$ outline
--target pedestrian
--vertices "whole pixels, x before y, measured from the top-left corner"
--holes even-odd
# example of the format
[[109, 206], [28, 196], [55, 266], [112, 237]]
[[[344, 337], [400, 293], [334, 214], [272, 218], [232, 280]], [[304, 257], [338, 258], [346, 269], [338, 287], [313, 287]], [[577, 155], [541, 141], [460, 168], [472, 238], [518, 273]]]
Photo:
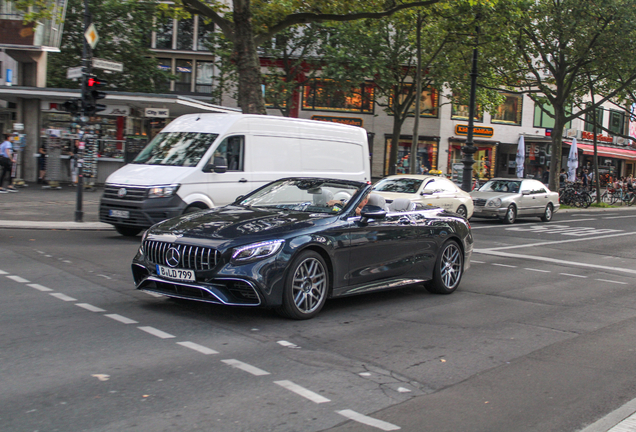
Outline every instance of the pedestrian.
[[[0, 193], [17, 192], [17, 190], [11, 184], [11, 174], [13, 163], [13, 148], [10, 140], [11, 134], [5, 134], [5, 139], [0, 145], [0, 167], [2, 168], [2, 172], [0, 174]], [[8, 180], [8, 184], [6, 188], [3, 188], [5, 174]]]
[[542, 175], [542, 183], [543, 183], [547, 186], [549, 182], [550, 171], [550, 167], [548, 166], [546, 166], [545, 170]]
[[38, 166], [39, 172], [37, 184], [46, 184], [45, 176], [46, 174], [46, 170], [47, 154], [44, 142], [42, 143], [38, 150]]
[[74, 140], [73, 146], [69, 153], [70, 155], [69, 165], [72, 183], [70, 184], [73, 186], [77, 186], [78, 182], [78, 162], [79, 144], [79, 140]]
[[560, 173], [559, 174], [559, 187], [561, 188], [565, 187], [565, 185], [567, 181], [567, 174], [565, 171], [565, 169], [561, 169]]

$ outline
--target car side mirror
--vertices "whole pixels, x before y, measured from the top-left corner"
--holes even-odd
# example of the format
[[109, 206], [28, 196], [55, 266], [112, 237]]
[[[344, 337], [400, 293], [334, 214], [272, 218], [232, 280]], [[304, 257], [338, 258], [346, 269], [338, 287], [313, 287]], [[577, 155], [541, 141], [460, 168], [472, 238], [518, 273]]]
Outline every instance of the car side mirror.
[[378, 206], [370, 205], [365, 205], [361, 210], [361, 222], [366, 223], [370, 219], [385, 219], [387, 212], [384, 208]]
[[523, 196], [524, 195], [530, 195], [530, 191], [526, 190], [525, 190], [521, 192]]
[[227, 170], [227, 162], [225, 157], [219, 156], [215, 156], [212, 164], [209, 162], [204, 166], [203, 171], [206, 172], [225, 173]]
[[432, 195], [433, 193], [433, 192], [429, 190], [425, 190], [420, 193], [420, 195], [424, 196], [425, 195]]

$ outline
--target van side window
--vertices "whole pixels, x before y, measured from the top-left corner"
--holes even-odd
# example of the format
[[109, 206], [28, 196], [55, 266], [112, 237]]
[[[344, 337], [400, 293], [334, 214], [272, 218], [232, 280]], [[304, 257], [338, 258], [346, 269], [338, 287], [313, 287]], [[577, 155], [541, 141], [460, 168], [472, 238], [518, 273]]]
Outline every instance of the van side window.
[[226, 158], [228, 171], [244, 171], [244, 136], [231, 136], [225, 138], [218, 146], [215, 152], [215, 156], [222, 156]]

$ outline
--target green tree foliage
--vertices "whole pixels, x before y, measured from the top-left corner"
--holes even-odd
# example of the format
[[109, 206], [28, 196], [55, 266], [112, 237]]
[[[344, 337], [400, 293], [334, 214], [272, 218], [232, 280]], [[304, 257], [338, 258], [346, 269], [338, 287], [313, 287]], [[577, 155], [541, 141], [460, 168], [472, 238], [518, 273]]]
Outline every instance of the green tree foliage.
[[[152, 2], [141, 2], [134, 0], [91, 0], [90, 7], [93, 22], [99, 35], [99, 41], [93, 53], [94, 57], [115, 61], [123, 63], [123, 72], [108, 73], [95, 68], [93, 72], [109, 82], [109, 87], [122, 91], [153, 92], [170, 79], [170, 74], [157, 68], [156, 60], [150, 51], [150, 37], [153, 26], [153, 17], [156, 11], [156, 4]], [[82, 48], [84, 33], [84, 8], [82, 0], [69, 0], [64, 28], [60, 53], [53, 53], [49, 55], [47, 86], [63, 88], [79, 88], [80, 82], [66, 79], [67, 67], [81, 66]]]
[[[539, 105], [553, 107], [553, 113], [546, 109], [546, 114], [554, 118], [555, 123], [552, 136], [550, 175], [550, 189], [558, 188], [558, 174], [561, 167], [563, 128], [568, 122], [589, 112], [608, 100], [622, 105], [626, 97], [634, 100], [629, 91], [636, 80], [636, 61], [632, 53], [632, 43], [636, 26], [636, 11], [631, 0], [600, 0], [592, 1], [570, 0], [534, 0], [523, 1], [511, 0], [502, 5], [502, 13], [506, 13], [511, 18], [500, 28], [500, 38], [510, 49], [500, 55], [493, 51], [488, 59], [490, 69], [496, 72], [500, 86], [516, 91], [525, 92]], [[586, 104], [592, 87], [603, 97], [595, 97], [595, 104]]]

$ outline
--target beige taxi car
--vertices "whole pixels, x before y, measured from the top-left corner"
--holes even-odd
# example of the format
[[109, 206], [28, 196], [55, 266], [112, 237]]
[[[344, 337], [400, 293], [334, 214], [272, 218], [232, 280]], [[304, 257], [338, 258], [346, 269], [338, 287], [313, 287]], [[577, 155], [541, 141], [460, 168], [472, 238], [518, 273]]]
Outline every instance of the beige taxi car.
[[443, 177], [432, 175], [418, 175], [400, 174], [387, 177], [377, 182], [373, 188], [373, 192], [378, 194], [385, 198], [386, 202], [390, 206], [392, 202], [399, 199], [408, 198], [411, 202], [423, 205], [440, 207], [459, 214], [468, 219], [473, 215], [474, 205], [470, 195], [453, 182]]

